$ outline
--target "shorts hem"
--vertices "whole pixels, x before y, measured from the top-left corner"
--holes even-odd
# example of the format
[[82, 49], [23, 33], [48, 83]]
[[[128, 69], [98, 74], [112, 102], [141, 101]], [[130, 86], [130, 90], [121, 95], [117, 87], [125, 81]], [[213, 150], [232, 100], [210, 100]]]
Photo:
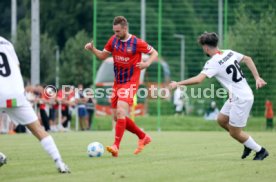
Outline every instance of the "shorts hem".
[[220, 115], [221, 114], [225, 115], [229, 117], [230, 113], [228, 113], [228, 114], [220, 111]]
[[244, 128], [246, 125], [247, 124], [243, 125], [238, 125], [232, 124], [229, 120], [229, 125], [234, 126], [232, 127]]

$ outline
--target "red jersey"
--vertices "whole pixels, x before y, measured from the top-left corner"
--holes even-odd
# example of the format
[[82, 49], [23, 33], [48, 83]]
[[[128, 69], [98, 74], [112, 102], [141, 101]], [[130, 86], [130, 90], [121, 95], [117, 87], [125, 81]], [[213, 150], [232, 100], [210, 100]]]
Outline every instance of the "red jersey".
[[112, 54], [114, 62], [114, 72], [115, 76], [114, 81], [117, 84], [123, 84], [129, 82], [135, 82], [135, 83], [139, 82], [140, 74], [140, 69], [135, 65], [140, 62], [141, 62], [142, 57], [142, 53], [143, 53], [147, 54], [151, 52], [153, 48], [147, 43], [133, 35], [131, 35], [128, 39], [123, 41], [118, 39], [114, 34], [108, 41], [104, 48], [104, 51], [106, 51]]

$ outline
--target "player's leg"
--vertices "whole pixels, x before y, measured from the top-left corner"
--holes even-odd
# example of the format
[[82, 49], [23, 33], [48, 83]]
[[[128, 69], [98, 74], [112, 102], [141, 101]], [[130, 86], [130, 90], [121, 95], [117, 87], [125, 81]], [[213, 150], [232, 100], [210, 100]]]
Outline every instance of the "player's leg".
[[58, 169], [60, 173], [66, 173], [70, 172], [70, 171], [66, 164], [63, 163], [60, 153], [53, 139], [42, 127], [38, 121], [36, 121], [31, 123], [26, 125], [26, 126], [32, 133], [40, 142], [45, 151], [48, 153], [55, 162]]
[[128, 117], [126, 117], [126, 129], [132, 133], [136, 134], [139, 139], [143, 139], [144, 138], [146, 134], [137, 126], [135, 122]]
[[253, 105], [253, 100], [243, 100], [239, 98], [238, 98], [233, 101], [232, 105], [233, 105], [230, 111], [229, 120], [229, 125], [228, 127], [230, 135], [235, 139], [244, 145], [244, 149], [243, 153], [242, 158], [245, 158], [250, 154], [251, 150], [255, 151], [256, 153], [256, 157], [255, 155], [254, 160], [262, 160], [269, 155], [265, 148], [261, 147], [258, 143], [255, 142], [253, 138], [243, 131], [242, 130], [246, 125], [252, 105]]
[[228, 127], [229, 125], [229, 116], [225, 115], [221, 113], [219, 113], [217, 120], [218, 124], [227, 131], [229, 131]]
[[[111, 100], [112, 114], [113, 118], [112, 123], [112, 131], [114, 131], [115, 129], [115, 136], [116, 138], [116, 127], [117, 115], [116, 117], [117, 109], [117, 104], [118, 98], [116, 92], [116, 86], [114, 83], [113, 90]], [[113, 144], [114, 145], [108, 146], [106, 147], [107, 151], [111, 153], [113, 157], [118, 157], [118, 152], [119, 150], [117, 146]]]
[[[242, 132], [242, 128], [229, 125], [228, 127], [229, 131], [229, 133], [231, 136], [232, 137], [236, 140], [241, 143], [243, 143], [248, 140], [249, 136], [248, 134], [243, 131]], [[254, 148], [259, 151], [260, 150], [260, 146], [259, 145], [255, 145]]]
[[[136, 125], [134, 121], [132, 121], [126, 114], [126, 129], [131, 132], [137, 135], [139, 139], [138, 142], [138, 146], [136, 150], [135, 149], [134, 154], [138, 154], [139, 153], [143, 150], [145, 145], [149, 144], [151, 141], [152, 140], [150, 136], [146, 134]], [[128, 106], [132, 106], [133, 104], [133, 99], [136, 94], [138, 85], [136, 84], [130, 84], [129, 87], [129, 92], [128, 96], [123, 100], [128, 103]], [[127, 113], [129, 113], [129, 110], [127, 110]]]
[[[133, 121], [127, 116], [125, 116], [126, 121], [126, 125], [125, 129], [132, 133], [136, 134], [139, 139], [143, 139], [145, 137], [145, 133], [136, 125], [134, 121]], [[112, 109], [113, 120], [112, 122], [114, 121], [115, 122], [114, 127], [112, 123], [113, 128], [115, 128], [117, 119], [117, 107], [114, 109]], [[125, 111], [126, 113], [128, 112], [126, 111]]]
[[126, 118], [125, 118], [127, 113], [128, 107], [128, 103], [127, 103], [123, 101], [119, 100], [118, 102], [117, 100], [117, 105], [116, 109], [113, 110], [114, 114], [114, 120], [116, 121], [115, 130], [115, 137], [114, 142], [112, 146], [107, 146], [107, 151], [111, 153], [113, 157], [117, 157], [118, 155], [118, 151], [120, 147], [120, 143], [124, 134], [124, 133], [126, 126]]
[[245, 146], [243, 154], [241, 158], [243, 159], [247, 157], [251, 152], [252, 150], [256, 152], [256, 156], [255, 156], [254, 160], [262, 160], [269, 155], [265, 148], [264, 148], [257, 143], [255, 141], [253, 138], [243, 131], [242, 132], [242, 128], [236, 127], [229, 125], [229, 132], [232, 137], [241, 143]]
[[139, 137], [138, 143], [138, 147], [135, 149], [134, 154], [138, 154], [139, 153], [143, 150], [145, 145], [149, 144], [151, 141], [152, 140], [150, 136], [141, 130], [135, 123], [135, 122], [130, 119], [131, 118], [126, 117], [126, 129], [131, 132], [137, 135], [138, 139]]
[[[240, 128], [234, 127], [230, 125], [228, 126], [229, 128], [229, 134], [235, 139], [241, 143], [244, 144], [244, 149], [242, 154], [241, 158], [244, 159], [248, 156], [249, 156], [252, 150], [251, 148], [247, 147], [244, 143], [249, 139], [249, 137], [246, 133], [242, 132], [242, 129]], [[257, 149], [255, 150], [259, 150], [259, 146], [258, 145], [254, 145], [254, 142], [252, 146], [253, 147]], [[246, 142], [249, 143], [253, 143], [251, 142]], [[251, 141], [250, 139], [249, 141]], [[239, 136], [240, 135], [242, 136]]]
[[218, 124], [227, 131], [229, 131], [228, 127], [229, 123], [229, 118], [231, 107], [231, 103], [229, 98], [224, 104], [220, 111], [220, 112], [217, 119]]
[[7, 109], [7, 113], [9, 114], [13, 121], [15, 121], [15, 122], [26, 126], [40, 142], [45, 151], [50, 155], [55, 162], [58, 169], [60, 173], [66, 173], [70, 172], [68, 168], [62, 161], [62, 159], [58, 149], [53, 139], [43, 128], [40, 124], [36, 115], [34, 111], [29, 103], [27, 103], [23, 106], [17, 108]]
[[129, 108], [129, 104], [124, 101], [119, 100], [117, 104], [116, 114], [117, 122], [116, 120], [115, 133], [115, 139], [114, 144], [119, 148], [120, 143], [124, 133], [126, 126], [126, 118], [127, 112]]
[[119, 146], [125, 130], [127, 128], [131, 132], [135, 133], [139, 138], [140, 139], [138, 143], [138, 148], [135, 153], [135, 154], [139, 154], [137, 153], [141, 152], [145, 145], [151, 142], [151, 140], [150, 136], [145, 134], [131, 119], [127, 117], [127, 114], [129, 109], [129, 105], [127, 102], [120, 100], [119, 100], [117, 105], [116, 116], [117, 120], [116, 125], [115, 136], [115, 140], [114, 145], [116, 145], [119, 149]]
[[[118, 157], [118, 152], [119, 150], [117, 146], [115, 145], [111, 145], [113, 146], [108, 146], [106, 147], [107, 151], [111, 153], [113, 157]], [[114, 105], [113, 107], [114, 107], [112, 110], [112, 114], [113, 118], [112, 123], [112, 131], [114, 131], [114, 129], [116, 133], [116, 126], [117, 117], [116, 115], [117, 111], [116, 107], [118, 107]], [[116, 138], [116, 135], [115, 136]]]

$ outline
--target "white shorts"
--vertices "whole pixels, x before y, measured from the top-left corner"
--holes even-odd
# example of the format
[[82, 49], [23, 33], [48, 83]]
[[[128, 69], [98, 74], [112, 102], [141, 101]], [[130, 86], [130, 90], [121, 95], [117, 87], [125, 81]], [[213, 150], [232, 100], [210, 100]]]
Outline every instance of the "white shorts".
[[26, 125], [34, 122], [38, 120], [38, 118], [31, 105], [29, 102], [30, 101], [25, 100], [21, 106], [12, 108], [0, 108], [0, 112], [1, 112], [5, 111], [13, 122], [16, 124]]
[[222, 108], [220, 112], [225, 115], [229, 116], [229, 123], [231, 126], [238, 127], [245, 127], [247, 123], [247, 120], [249, 116], [254, 100], [244, 100], [240, 98], [236, 97], [231, 99], [229, 99], [226, 101]]

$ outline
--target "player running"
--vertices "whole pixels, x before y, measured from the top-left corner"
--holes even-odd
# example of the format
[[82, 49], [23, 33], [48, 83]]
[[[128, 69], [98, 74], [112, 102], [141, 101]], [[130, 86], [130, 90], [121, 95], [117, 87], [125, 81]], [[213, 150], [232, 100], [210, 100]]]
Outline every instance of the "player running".
[[[140, 71], [145, 68], [149, 67], [152, 62], [157, 59], [158, 54], [156, 50], [151, 46], [144, 41], [129, 33], [128, 30], [128, 23], [126, 18], [122, 16], [118, 16], [114, 18], [113, 27], [114, 35], [110, 37], [102, 52], [94, 47], [92, 42], [85, 45], [85, 49], [89, 50], [96, 55], [99, 59], [103, 60], [107, 58], [111, 53], [114, 61], [114, 74], [115, 74], [112, 98], [111, 103], [112, 104], [114, 120], [116, 121], [115, 132], [115, 138], [113, 146], [107, 146], [107, 150], [111, 153], [113, 157], [117, 157], [120, 145], [121, 140], [123, 136], [125, 129], [137, 135], [139, 139], [138, 144], [138, 148], [134, 152], [134, 154], [138, 154], [143, 150], [144, 146], [151, 142], [151, 137], [143, 132], [128, 116], [128, 114], [130, 107], [133, 103], [133, 98], [136, 93], [139, 86]], [[151, 54], [146, 62], [141, 61], [142, 53]]]
[[40, 142], [45, 151], [50, 155], [55, 162], [57, 168], [60, 173], [69, 173], [70, 171], [68, 167], [62, 160], [61, 156], [57, 147], [52, 137], [43, 129], [38, 120], [37, 116], [34, 111], [31, 105], [27, 100], [24, 93], [24, 88], [23, 79], [20, 70], [19, 65], [19, 61], [15, 52], [13, 45], [7, 40], [0, 36], [0, 83], [1, 87], [0, 92], [0, 112], [5, 111], [10, 117], [13, 121], [19, 124], [25, 125]]
[[268, 156], [269, 154], [267, 150], [254, 141], [254, 139], [242, 130], [246, 125], [249, 114], [253, 104], [254, 98], [252, 91], [247, 82], [239, 65], [240, 62], [244, 62], [252, 73], [256, 81], [256, 89], [260, 88], [266, 85], [266, 82], [260, 77], [253, 60], [249, 57], [231, 50], [221, 50], [217, 47], [218, 41], [218, 37], [216, 33], [207, 33], [207, 32], [198, 37], [198, 42], [202, 47], [207, 56], [212, 57], [206, 63], [201, 73], [196, 76], [189, 79], [178, 82], [172, 82], [169, 86], [173, 89], [180, 85], [189, 85], [201, 83], [206, 77], [210, 78], [215, 77], [229, 92], [229, 99], [225, 103], [221, 110], [217, 120], [220, 126], [227, 130], [233, 138], [244, 145], [244, 150], [241, 158], [244, 159], [250, 154], [252, 150], [256, 152], [256, 154], [253, 160], [262, 160]]

